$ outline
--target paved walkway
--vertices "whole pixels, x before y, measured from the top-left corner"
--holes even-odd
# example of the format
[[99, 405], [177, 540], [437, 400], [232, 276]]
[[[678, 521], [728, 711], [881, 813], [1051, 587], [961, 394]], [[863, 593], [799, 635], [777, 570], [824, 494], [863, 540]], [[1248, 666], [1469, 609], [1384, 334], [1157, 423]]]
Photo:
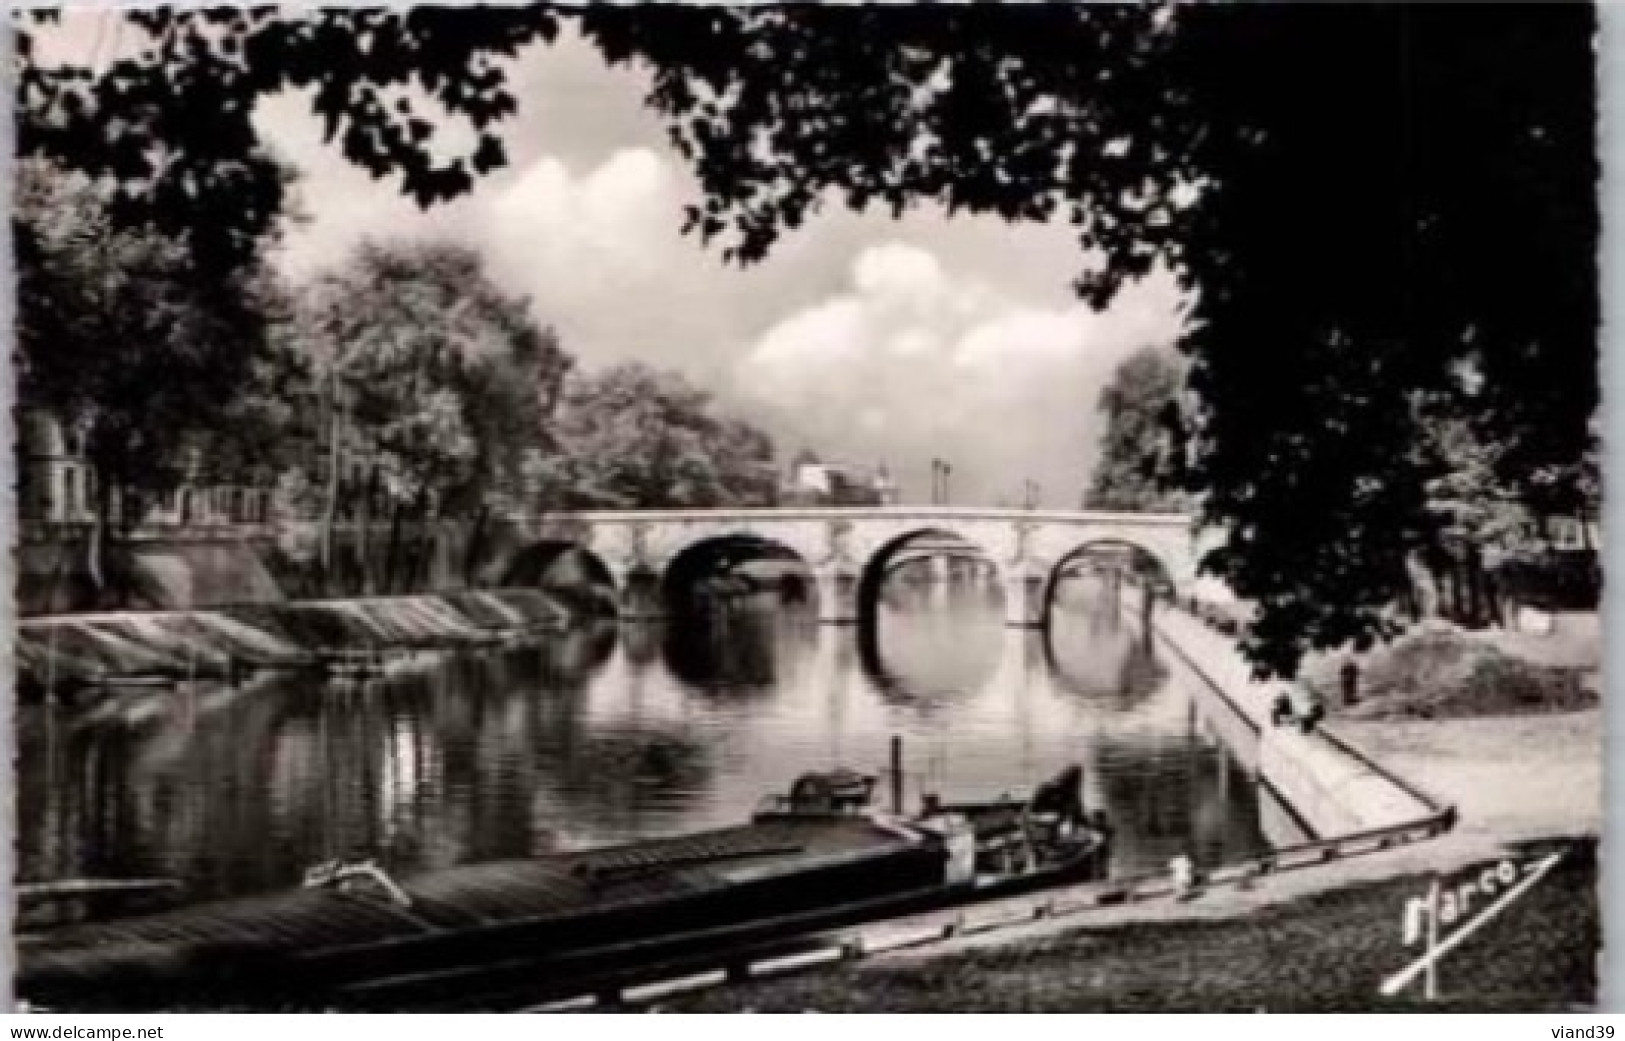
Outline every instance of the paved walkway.
[[1604, 720], [1600, 709], [1555, 715], [1402, 722], [1338, 722], [1334, 730], [1350, 743], [1435, 796], [1456, 805], [1459, 815], [1458, 833], [1509, 841], [1558, 835], [1601, 834], [1603, 814]]

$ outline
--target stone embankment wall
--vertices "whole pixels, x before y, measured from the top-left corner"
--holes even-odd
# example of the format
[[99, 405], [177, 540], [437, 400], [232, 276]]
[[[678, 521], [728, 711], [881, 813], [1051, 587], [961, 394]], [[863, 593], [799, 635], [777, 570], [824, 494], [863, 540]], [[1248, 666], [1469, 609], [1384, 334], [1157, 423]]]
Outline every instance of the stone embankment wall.
[[92, 611], [129, 610], [159, 611], [345, 597], [394, 596], [540, 584], [536, 564], [545, 565], [548, 588], [566, 593], [574, 587], [586, 596], [593, 582], [579, 554], [526, 554], [531, 541], [505, 522], [447, 521], [422, 523], [347, 525], [335, 532], [331, 558], [322, 566], [319, 525], [307, 524], [162, 536], [145, 535], [104, 543], [94, 552], [88, 527], [58, 528], [47, 532], [25, 530], [14, 556], [17, 569], [16, 603], [21, 617]]
[[1272, 704], [1282, 685], [1256, 681], [1232, 638], [1177, 608], [1159, 608], [1152, 623], [1157, 637], [1169, 651], [1170, 667], [1194, 675], [1196, 688], [1212, 692], [1219, 715], [1227, 713], [1255, 735], [1250, 751], [1239, 756], [1317, 837], [1331, 837], [1412, 822], [1432, 814], [1439, 808], [1427, 795], [1350, 748], [1323, 727], [1306, 735], [1293, 725], [1274, 726], [1270, 718]]
[[479, 643], [518, 631], [559, 631], [586, 619], [578, 609], [541, 590], [503, 590], [380, 598], [255, 604], [187, 611], [86, 613], [21, 620], [15, 643], [18, 689], [25, 698], [47, 690], [67, 695], [105, 682], [141, 677], [178, 679], [241, 674], [255, 669], [312, 666], [322, 655], [375, 649], [449, 647]]

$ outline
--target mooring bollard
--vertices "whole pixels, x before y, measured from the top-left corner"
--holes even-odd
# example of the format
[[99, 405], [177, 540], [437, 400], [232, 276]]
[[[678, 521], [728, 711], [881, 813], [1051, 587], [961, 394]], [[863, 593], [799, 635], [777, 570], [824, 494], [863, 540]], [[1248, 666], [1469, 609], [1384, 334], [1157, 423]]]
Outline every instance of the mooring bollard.
[[1194, 864], [1188, 856], [1180, 855], [1171, 859], [1169, 863], [1169, 869], [1175, 891], [1182, 893], [1194, 888], [1195, 880]]

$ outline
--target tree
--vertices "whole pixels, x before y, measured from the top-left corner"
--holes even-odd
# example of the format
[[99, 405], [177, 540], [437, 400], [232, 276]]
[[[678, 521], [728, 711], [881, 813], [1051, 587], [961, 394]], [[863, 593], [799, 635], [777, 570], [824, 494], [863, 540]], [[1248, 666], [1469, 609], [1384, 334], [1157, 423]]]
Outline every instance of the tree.
[[17, 374], [19, 403], [47, 410], [61, 422], [84, 432], [84, 452], [96, 480], [89, 571], [101, 582], [103, 534], [117, 502], [124, 526], [134, 525], [154, 498], [178, 486], [201, 466], [237, 479], [278, 460], [272, 449], [290, 416], [278, 400], [280, 384], [297, 374], [297, 364], [268, 333], [286, 303], [280, 286], [258, 260], [226, 272], [199, 269], [184, 243], [151, 228], [122, 228], [109, 217], [106, 195], [96, 185], [36, 161], [21, 166], [13, 222], [18, 258]]
[[[1520, 496], [1584, 455], [1597, 399], [1596, 180], [1593, 11], [1586, 6], [1453, 9], [1396, 5], [1139, 7], [1051, 5], [1014, 8], [587, 10], [582, 21], [612, 61], [643, 61], [657, 70], [650, 98], [699, 174], [706, 198], [690, 211], [690, 226], [740, 261], [754, 261], [828, 202], [899, 209], [924, 201], [1013, 220], [1070, 219], [1090, 262], [1077, 287], [1095, 305], [1158, 264], [1172, 269], [1196, 296], [1183, 349], [1191, 361], [1187, 485], [1226, 540], [1203, 564], [1259, 607], [1243, 646], [1260, 673], [1292, 674], [1306, 649], [1364, 642], [1393, 633], [1391, 603], [1408, 589], [1407, 559], [1442, 538], [1413, 449], [1433, 418], [1459, 416], [1511, 446], [1496, 466]], [[1466, 359], [1484, 374], [1480, 393], [1462, 394], [1451, 374]]]
[[[495, 126], [516, 110], [501, 60], [531, 41], [554, 38], [558, 18], [543, 7], [514, 7], [308, 10], [297, 12], [263, 7], [108, 11], [90, 59], [50, 62], [36, 37], [50, 34], [60, 12], [26, 12], [17, 34], [16, 112], [19, 155], [40, 156], [116, 187], [115, 209], [122, 221], [179, 235], [212, 266], [230, 266], [253, 256], [255, 243], [274, 226], [287, 201], [286, 182], [258, 136], [253, 114], [260, 98], [305, 90], [327, 136], [349, 159], [380, 178], [398, 176], [400, 188], [426, 207], [468, 191], [476, 177], [502, 166], [507, 161]], [[434, 131], [434, 119], [461, 120], [471, 132], [472, 144], [459, 153]]]
[[1183, 368], [1176, 353], [1146, 347], [1118, 366], [1111, 383], [1101, 392], [1097, 408], [1107, 418], [1097, 461], [1085, 499], [1086, 509], [1141, 511], [1176, 511], [1188, 508], [1188, 503], [1176, 488], [1181, 476], [1178, 454], [1183, 446], [1179, 438], [1180, 400], [1183, 388]]
[[577, 374], [566, 390], [554, 428], [558, 451], [538, 463], [534, 476], [539, 495], [549, 506], [616, 508], [692, 507], [771, 505], [778, 486], [771, 440], [762, 432], [742, 422], [716, 416], [709, 397], [675, 373], [658, 371], [640, 363], [627, 363], [592, 374]]
[[[1464, 419], [1441, 419], [1431, 423], [1418, 447], [1419, 465], [1430, 477], [1426, 484], [1429, 511], [1438, 519], [1440, 538], [1426, 562], [1452, 593], [1447, 613], [1470, 624], [1482, 624], [1500, 618], [1500, 582], [1495, 572], [1515, 563], [1514, 570], [1527, 579], [1532, 573], [1542, 581], [1568, 580], [1570, 594], [1583, 594], [1586, 583], [1573, 581], [1596, 567], [1595, 547], [1587, 543], [1581, 548], [1588, 560], [1569, 560], [1562, 565], [1552, 558], [1549, 537], [1552, 521], [1559, 517], [1579, 522], [1582, 539], [1601, 502], [1596, 453], [1591, 449], [1574, 465], [1546, 470], [1521, 491], [1505, 481], [1503, 459], [1515, 447], [1505, 441], [1489, 440]], [[1591, 591], [1600, 587], [1600, 573]]]
[[725, 419], [719, 421], [714, 441], [719, 475], [725, 502], [732, 505], [765, 507], [777, 504], [780, 483], [775, 458], [775, 446], [767, 433], [741, 420]]
[[[1411, 449], [1431, 410], [1462, 417], [1512, 446], [1497, 465], [1520, 494], [1583, 457], [1597, 400], [1595, 12], [1587, 5], [1489, 6], [1464, 15], [1444, 6], [1079, 5], [858, 7], [620, 8], [603, 5], [576, 10], [482, 8], [477, 11], [151, 12], [135, 23], [154, 45], [96, 78], [39, 66], [27, 35], [20, 42], [21, 148], [120, 181], [129, 207], [182, 218], [206, 242], [250, 238], [282, 199], [259, 154], [250, 115], [255, 98], [293, 86], [316, 86], [312, 104], [351, 158], [428, 203], [455, 194], [502, 159], [492, 126], [515, 106], [490, 55], [504, 55], [574, 19], [610, 62], [651, 69], [650, 102], [697, 173], [705, 197], [688, 212], [690, 229], [747, 263], [829, 203], [900, 210], [924, 202], [1016, 221], [1064, 219], [1076, 225], [1086, 265], [1076, 287], [1095, 306], [1160, 264], [1198, 295], [1184, 349], [1191, 362], [1187, 484], [1227, 543], [1204, 563], [1260, 609], [1245, 646], [1261, 672], [1292, 674], [1304, 650], [1387, 635], [1410, 555], [1440, 538]], [[404, 83], [417, 82], [478, 130], [472, 154], [437, 164], [421, 116], [393, 106]], [[1465, 358], [1484, 373], [1484, 393], [1464, 399], [1448, 375]]]
[[323, 408], [329, 457], [322, 507], [325, 554], [330, 563], [332, 526], [346, 498], [367, 519], [376, 500], [421, 515], [455, 516], [476, 506], [519, 502], [529, 457], [545, 448], [544, 431], [570, 362], [551, 332], [537, 325], [526, 300], [507, 296], [486, 277], [480, 257], [468, 249], [442, 244], [388, 246], [365, 242], [341, 268], [316, 278], [302, 293], [297, 334], [309, 351]]

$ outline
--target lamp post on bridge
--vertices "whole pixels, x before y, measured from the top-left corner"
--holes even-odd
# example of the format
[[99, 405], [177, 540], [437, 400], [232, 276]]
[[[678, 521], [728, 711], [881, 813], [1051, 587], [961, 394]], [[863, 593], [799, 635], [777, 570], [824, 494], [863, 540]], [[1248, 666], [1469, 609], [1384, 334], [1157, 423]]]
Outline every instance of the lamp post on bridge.
[[946, 461], [939, 458], [932, 458], [933, 481], [931, 505], [947, 505], [950, 499], [949, 490], [949, 480], [951, 472], [951, 465]]

